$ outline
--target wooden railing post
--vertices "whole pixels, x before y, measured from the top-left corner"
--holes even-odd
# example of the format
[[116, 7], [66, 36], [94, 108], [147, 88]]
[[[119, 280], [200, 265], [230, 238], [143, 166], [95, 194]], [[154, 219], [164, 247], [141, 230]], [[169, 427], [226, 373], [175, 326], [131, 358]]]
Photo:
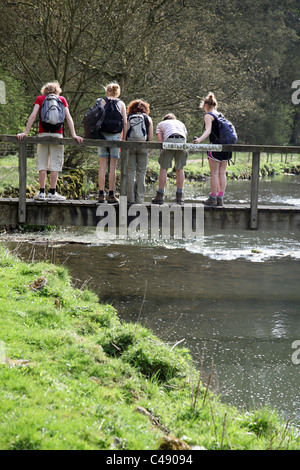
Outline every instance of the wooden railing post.
[[121, 178], [120, 195], [122, 196], [126, 196], [127, 194], [127, 169], [128, 163], [129, 149], [125, 148], [122, 149], [121, 158]]
[[18, 219], [19, 223], [26, 223], [26, 195], [27, 173], [27, 146], [26, 142], [22, 141], [19, 147], [19, 200], [18, 215]]
[[258, 229], [258, 191], [259, 181], [260, 159], [260, 152], [253, 152], [252, 157], [252, 164], [251, 187], [251, 191], [250, 214], [250, 229]]

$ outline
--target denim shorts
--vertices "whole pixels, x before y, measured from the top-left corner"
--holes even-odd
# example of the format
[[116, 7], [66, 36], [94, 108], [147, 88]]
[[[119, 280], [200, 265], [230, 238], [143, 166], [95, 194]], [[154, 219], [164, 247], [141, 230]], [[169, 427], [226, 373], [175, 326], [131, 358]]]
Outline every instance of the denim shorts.
[[[120, 151], [120, 147], [99, 147], [98, 150], [98, 157], [103, 158], [111, 157], [112, 158], [119, 158]], [[106, 140], [115, 141], [120, 141], [121, 139], [121, 134], [119, 133], [113, 134], [103, 133], [103, 135]]]

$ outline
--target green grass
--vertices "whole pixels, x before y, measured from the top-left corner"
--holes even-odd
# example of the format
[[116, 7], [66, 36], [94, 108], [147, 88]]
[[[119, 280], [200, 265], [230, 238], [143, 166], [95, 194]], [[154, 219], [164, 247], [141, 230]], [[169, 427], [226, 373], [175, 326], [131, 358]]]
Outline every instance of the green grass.
[[[8, 157], [0, 158], [0, 195], [6, 197], [10, 196], [13, 197], [18, 197], [19, 178], [18, 163], [18, 156], [9, 156]], [[38, 189], [38, 175], [36, 169], [36, 164], [35, 159], [27, 159], [27, 191], [29, 194], [32, 189], [35, 194], [35, 190]]]
[[[190, 446], [203, 446], [207, 449], [298, 449], [300, 442], [293, 427], [281, 422], [275, 411], [259, 410], [243, 412], [223, 404], [199, 382], [199, 375], [188, 351], [163, 342], [150, 331], [137, 324], [121, 323], [114, 308], [109, 305], [101, 305], [96, 295], [87, 289], [74, 289], [66, 268], [43, 262], [26, 264], [0, 246], [0, 351], [2, 359], [0, 366], [0, 450], [77, 449], [111, 449], [116, 448], [133, 450], [158, 449], [166, 436], [182, 439]], [[34, 291], [28, 286], [41, 276], [45, 276], [48, 282], [42, 290]]]

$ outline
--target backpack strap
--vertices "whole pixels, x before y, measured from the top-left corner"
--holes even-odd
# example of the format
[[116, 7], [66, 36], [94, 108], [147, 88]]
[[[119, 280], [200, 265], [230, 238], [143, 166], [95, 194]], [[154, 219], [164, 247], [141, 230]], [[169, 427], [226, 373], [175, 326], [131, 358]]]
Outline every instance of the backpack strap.
[[113, 100], [112, 100], [107, 97], [103, 97], [102, 99], [106, 102], [106, 104], [109, 102], [117, 103], [119, 101], [121, 100], [118, 98], [117, 98]]
[[[217, 116], [214, 114], [210, 112], [206, 113], [205, 115], [209, 114], [210, 115], [218, 121], [218, 116]], [[218, 137], [212, 130], [211, 128], [211, 135], [212, 133], [217, 140]], [[205, 129], [205, 123], [203, 126], [203, 132]]]
[[149, 116], [145, 113], [143, 113], [145, 123], [147, 135], [147, 137], [146, 141], [148, 141], [149, 126], [150, 124], [148, 117]]
[[211, 112], [207, 112], [209, 113], [205, 113], [211, 115], [212, 116], [218, 120], [218, 117], [222, 117], [222, 113], [219, 113], [219, 115], [217, 115]]

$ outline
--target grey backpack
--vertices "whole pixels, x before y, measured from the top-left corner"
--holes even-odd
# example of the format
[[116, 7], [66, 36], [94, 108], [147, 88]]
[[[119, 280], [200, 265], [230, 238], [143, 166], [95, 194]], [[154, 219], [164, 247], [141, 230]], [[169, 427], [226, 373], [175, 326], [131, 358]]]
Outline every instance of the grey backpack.
[[129, 114], [128, 116], [129, 128], [127, 134], [127, 140], [138, 141], [146, 141], [148, 137], [148, 131], [149, 123], [147, 115], [143, 113], [137, 113], [135, 114]]
[[64, 105], [57, 95], [53, 94], [48, 94], [45, 98], [43, 103], [41, 107], [40, 117], [41, 117], [42, 128], [49, 132], [55, 132], [61, 129], [63, 125], [65, 118], [65, 109]]

